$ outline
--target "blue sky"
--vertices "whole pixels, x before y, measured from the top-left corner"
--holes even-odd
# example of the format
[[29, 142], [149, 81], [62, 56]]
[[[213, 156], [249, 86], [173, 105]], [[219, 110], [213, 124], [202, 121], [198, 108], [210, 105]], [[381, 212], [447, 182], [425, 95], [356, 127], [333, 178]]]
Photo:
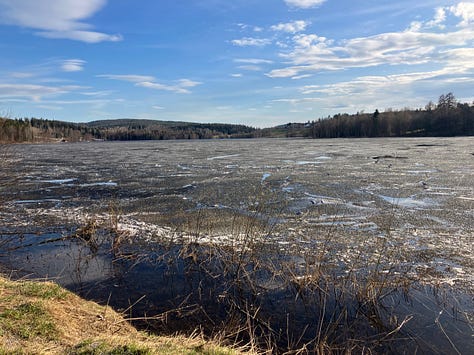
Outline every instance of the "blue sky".
[[240, 123], [257, 127], [267, 127], [289, 122], [305, 122], [337, 113], [423, 107], [429, 100], [436, 101], [440, 94], [451, 92], [462, 102], [474, 101], [474, 1], [408, 0], [391, 1], [379, 0], [131, 0], [0, 0], [0, 114], [12, 117], [39, 117], [77, 122], [117, 118], [141, 118], [203, 122]]

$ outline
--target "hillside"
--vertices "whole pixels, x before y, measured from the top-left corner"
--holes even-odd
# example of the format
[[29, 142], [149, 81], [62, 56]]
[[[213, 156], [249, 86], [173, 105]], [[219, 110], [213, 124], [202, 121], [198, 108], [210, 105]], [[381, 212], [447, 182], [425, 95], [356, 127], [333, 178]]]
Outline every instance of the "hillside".
[[380, 137], [440, 137], [469, 136], [474, 135], [474, 104], [462, 103], [457, 101], [452, 93], [440, 96], [437, 104], [430, 102], [422, 109], [406, 109], [400, 110], [386, 109], [383, 113], [377, 109], [372, 113], [359, 112], [355, 114], [337, 114], [333, 116], [304, 123], [292, 123], [262, 130], [261, 135], [267, 137], [297, 137], [320, 138], [357, 138]]
[[114, 120], [107, 120], [95, 121], [85, 124], [88, 128], [99, 132], [96, 136], [101, 139], [110, 140], [147, 140], [180, 139], [201, 139], [224, 138], [241, 138], [245, 137], [249, 138], [253, 136], [254, 128], [242, 125], [211, 123], [198, 123], [174, 121], [164, 121], [137, 119], [118, 119]]
[[204, 139], [227, 138], [249, 138], [254, 136], [255, 128], [242, 125], [207, 123], [200, 123], [131, 119], [102, 120], [85, 123], [75, 123], [44, 119], [30, 118], [16, 119], [0, 118], [0, 143], [39, 142], [53, 142], [66, 141], [70, 142], [98, 140], [158, 140], [181, 139]]
[[226, 355], [239, 354], [240, 352], [205, 341], [201, 337], [188, 338], [180, 336], [171, 337], [153, 336], [138, 331], [125, 320], [123, 315], [116, 312], [110, 308], [87, 301], [51, 282], [27, 281], [12, 281], [0, 276], [0, 354], [188, 354], [192, 355], [205, 354]]

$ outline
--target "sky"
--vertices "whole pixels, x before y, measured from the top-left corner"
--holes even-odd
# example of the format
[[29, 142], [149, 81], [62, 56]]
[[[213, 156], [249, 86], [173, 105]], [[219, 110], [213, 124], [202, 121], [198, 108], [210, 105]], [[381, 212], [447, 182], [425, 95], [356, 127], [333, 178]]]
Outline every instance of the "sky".
[[474, 1], [412, 0], [153, 0], [0, 0], [0, 115], [13, 118], [36, 117], [75, 122], [86, 122], [103, 119], [133, 118], [214, 123], [233, 123], [259, 127], [269, 127], [290, 122], [306, 122], [342, 113], [383, 111], [388, 109], [423, 108], [430, 100], [436, 102], [441, 94], [452, 92], [459, 101], [473, 103], [474, 96]]

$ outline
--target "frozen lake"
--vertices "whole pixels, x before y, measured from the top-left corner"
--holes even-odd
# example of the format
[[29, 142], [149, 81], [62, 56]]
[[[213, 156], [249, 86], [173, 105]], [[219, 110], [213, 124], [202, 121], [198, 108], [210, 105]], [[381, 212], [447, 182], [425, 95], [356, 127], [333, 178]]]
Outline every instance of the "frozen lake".
[[[425, 268], [446, 269], [446, 282], [473, 282], [474, 178], [474, 138], [428, 138], [424, 139], [316, 140], [250, 140], [176, 141], [42, 145], [15, 145], [13, 163], [8, 167], [17, 180], [1, 193], [5, 202], [3, 219], [5, 225], [24, 226], [30, 228], [59, 226], [76, 221], [88, 213], [107, 213], [112, 202], [124, 220], [141, 222], [134, 230], [147, 223], [174, 228], [189, 222], [189, 216], [203, 209], [248, 215], [256, 211], [281, 222], [286, 228], [276, 228], [274, 236], [291, 240], [302, 233], [309, 234], [324, 227], [345, 235], [376, 235], [389, 237], [410, 251], [424, 254]], [[210, 233], [226, 233], [225, 226], [215, 225]]]
[[[236, 227], [236, 221], [258, 227], [251, 230], [261, 242], [294, 255], [307, 255], [307, 251], [325, 248], [324, 261], [341, 271], [359, 264], [362, 257], [370, 267], [375, 254], [389, 268], [402, 268], [410, 278], [426, 284], [448, 287], [469, 296], [470, 304], [464, 306], [472, 310], [472, 295], [474, 291], [474, 138], [417, 138], [413, 139], [353, 139], [311, 140], [299, 139], [183, 141], [110, 142], [44, 145], [18, 145], [12, 148], [0, 183], [3, 205], [0, 211], [1, 231], [5, 238], [15, 235], [22, 235], [26, 245], [32, 244], [35, 235], [67, 235], [92, 218], [102, 221], [114, 219], [115, 226], [143, 243], [184, 236], [198, 244], [238, 244], [245, 226]], [[26, 272], [34, 271], [45, 276], [59, 276], [64, 267], [42, 262], [41, 266], [29, 256], [42, 254], [28, 249], [25, 253], [9, 253], [2, 261]], [[81, 276], [83, 281], [96, 282], [99, 277], [96, 271]], [[297, 277], [303, 277], [307, 261], [302, 257]], [[107, 261], [99, 261], [96, 269], [107, 270]], [[62, 272], [66, 284], [76, 280]]]

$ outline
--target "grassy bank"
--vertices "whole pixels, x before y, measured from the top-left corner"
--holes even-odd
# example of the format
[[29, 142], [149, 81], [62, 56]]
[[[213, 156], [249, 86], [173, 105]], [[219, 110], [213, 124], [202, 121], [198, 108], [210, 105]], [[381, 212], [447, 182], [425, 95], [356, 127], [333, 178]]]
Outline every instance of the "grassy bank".
[[0, 354], [217, 354], [239, 354], [240, 352], [208, 342], [197, 336], [192, 338], [179, 336], [169, 337], [151, 336], [135, 329], [119, 314], [110, 308], [87, 301], [51, 282], [27, 281], [13, 281], [0, 276]]

